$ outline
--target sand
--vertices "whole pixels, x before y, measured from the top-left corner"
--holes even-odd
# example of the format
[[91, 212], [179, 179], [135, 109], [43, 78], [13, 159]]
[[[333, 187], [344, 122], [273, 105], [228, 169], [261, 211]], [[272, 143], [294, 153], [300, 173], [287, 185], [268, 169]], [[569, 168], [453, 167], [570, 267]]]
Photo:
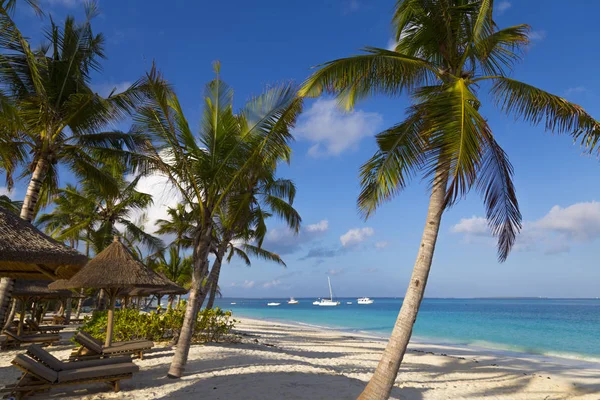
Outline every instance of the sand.
[[[174, 350], [165, 346], [158, 346], [143, 359], [134, 361], [140, 366], [140, 372], [131, 380], [123, 381], [121, 393], [112, 393], [106, 385], [98, 384], [55, 390], [31, 397], [35, 399], [53, 398], [60, 399], [184, 399], [190, 398], [231, 400], [274, 399], [355, 399], [370, 377], [376, 366], [386, 341], [369, 336], [305, 326], [242, 318], [236, 330], [242, 337], [241, 343], [192, 345], [185, 375], [181, 380], [169, 380], [166, 375]], [[418, 344], [410, 345], [392, 394], [392, 399], [420, 400], [465, 399], [600, 399], [600, 365], [575, 362], [569, 360], [510, 355], [465, 347]], [[9, 362], [21, 350], [0, 353], [0, 384], [14, 383], [20, 373]], [[66, 359], [73, 345], [67, 342], [48, 348], [57, 358]]]

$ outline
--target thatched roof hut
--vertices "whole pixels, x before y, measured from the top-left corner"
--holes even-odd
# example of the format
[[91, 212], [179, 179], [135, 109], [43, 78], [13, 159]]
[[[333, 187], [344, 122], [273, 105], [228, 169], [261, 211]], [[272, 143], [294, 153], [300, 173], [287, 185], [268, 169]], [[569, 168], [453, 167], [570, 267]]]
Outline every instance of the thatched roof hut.
[[40, 279], [53, 280], [63, 278], [67, 279], [74, 275], [87, 261], [87, 257], [75, 250], [70, 248], [46, 235], [34, 226], [6, 209], [0, 207], [0, 277], [6, 277], [16, 279]]
[[164, 281], [164, 285], [162, 287], [148, 288], [136, 288], [132, 290], [128, 293], [128, 296], [136, 296], [159, 295], [159, 296], [166, 295], [182, 295], [187, 294], [188, 290], [178, 285], [161, 274], [156, 274]]
[[64, 289], [56, 290], [49, 289], [48, 286], [49, 281], [43, 280], [17, 280], [14, 286], [12, 296], [16, 298], [42, 298], [46, 299], [79, 297], [79, 295], [74, 294], [72, 291]]

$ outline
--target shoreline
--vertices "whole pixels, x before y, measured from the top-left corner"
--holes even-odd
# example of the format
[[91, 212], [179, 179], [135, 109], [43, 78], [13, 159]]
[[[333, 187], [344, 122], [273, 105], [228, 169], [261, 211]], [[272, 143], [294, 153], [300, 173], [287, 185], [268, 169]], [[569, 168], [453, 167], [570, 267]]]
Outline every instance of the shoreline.
[[[600, 356], [591, 355], [576, 353], [564, 353], [548, 351], [546, 352], [538, 352], [515, 349], [510, 348], [510, 346], [499, 343], [491, 342], [486, 342], [467, 343], [450, 339], [425, 337], [416, 335], [412, 335], [410, 343], [413, 344], [454, 347], [460, 348], [462, 347], [471, 349], [480, 353], [487, 353], [491, 356], [530, 357], [538, 360], [542, 362], [561, 362], [574, 367], [600, 369]], [[334, 330], [340, 332], [354, 334], [359, 334], [371, 340], [380, 340], [385, 342], [389, 339], [389, 335], [382, 332], [369, 331], [332, 325], [330, 326], [290, 320], [273, 317], [261, 317], [247, 316], [235, 310], [231, 310], [234, 318], [238, 317], [250, 320], [263, 321], [267, 322], [272, 321], [283, 324], [305, 326], [322, 330]]]
[[[175, 350], [164, 344], [157, 344], [153, 350], [146, 353], [143, 360], [133, 360], [141, 369], [131, 380], [123, 381], [120, 393], [111, 393], [102, 383], [56, 389], [36, 395], [32, 399], [58, 398], [63, 399], [125, 399], [136, 400], [205, 398], [221, 400], [266, 400], [270, 399], [315, 400], [355, 400], [372, 375], [385, 345], [385, 340], [364, 334], [236, 316], [239, 322], [234, 331], [242, 339], [238, 342], [198, 344], [192, 345], [183, 378], [175, 381], [166, 377]], [[417, 400], [476, 399], [487, 397], [504, 400], [552, 399], [597, 400], [600, 392], [600, 368], [580, 368], [550, 361], [546, 362], [533, 358], [483, 353], [467, 347], [411, 343], [407, 352], [390, 399]], [[20, 372], [9, 364], [15, 355], [24, 352], [24, 348], [0, 353], [0, 384], [14, 384]], [[46, 348], [57, 358], [66, 359], [74, 345], [67, 340], [71, 330], [64, 334], [62, 343]]]

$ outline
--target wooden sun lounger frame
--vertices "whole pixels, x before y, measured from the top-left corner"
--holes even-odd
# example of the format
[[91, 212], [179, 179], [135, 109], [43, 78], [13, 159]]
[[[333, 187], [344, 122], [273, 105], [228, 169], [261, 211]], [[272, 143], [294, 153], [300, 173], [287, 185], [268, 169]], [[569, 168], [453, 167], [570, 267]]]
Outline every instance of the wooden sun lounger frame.
[[13, 361], [10, 363], [23, 372], [17, 383], [13, 385], [8, 385], [0, 389], [0, 393], [4, 393], [9, 392], [9, 395], [13, 395], [19, 400], [23, 399], [27, 396], [39, 391], [44, 391], [53, 388], [57, 388], [84, 384], [105, 382], [110, 385], [113, 389], [115, 393], [120, 391], [120, 381], [124, 379], [132, 379], [133, 373], [122, 374], [118, 375], [93, 378], [88, 378], [59, 383], [52, 383]]
[[[125, 349], [122, 351], [112, 351], [108, 353], [104, 353], [104, 349], [100, 354], [95, 350], [88, 347], [77, 340], [77, 335], [75, 335], [74, 339], [80, 346], [72, 350], [68, 360], [83, 360], [107, 357], [129, 355], [136, 356], [141, 360], [143, 360], [143, 352], [152, 349], [153, 346], [151, 346], [135, 349]], [[118, 347], [120, 342], [115, 342], [110, 348]], [[103, 344], [97, 343], [97, 345], [103, 348]], [[96, 341], [96, 339], [90, 337], [90, 340]], [[140, 340], [140, 342], [146, 342], [144, 339], [144, 341]]]
[[49, 333], [28, 334], [31, 336], [40, 335], [53, 335], [52, 340], [42, 341], [23, 340], [23, 337], [13, 332], [8, 329], [3, 331], [3, 335], [6, 336], [6, 340], [0, 344], [0, 350], [4, 350], [13, 347], [20, 347], [21, 344], [42, 344], [50, 346], [54, 343], [60, 341], [60, 336], [56, 337], [57, 334]]
[[56, 325], [40, 325], [33, 320], [29, 318], [28, 318], [24, 320], [27, 326], [28, 326], [30, 331], [34, 332], [51, 333], [61, 333], [59, 332], [66, 328], [66, 326]]

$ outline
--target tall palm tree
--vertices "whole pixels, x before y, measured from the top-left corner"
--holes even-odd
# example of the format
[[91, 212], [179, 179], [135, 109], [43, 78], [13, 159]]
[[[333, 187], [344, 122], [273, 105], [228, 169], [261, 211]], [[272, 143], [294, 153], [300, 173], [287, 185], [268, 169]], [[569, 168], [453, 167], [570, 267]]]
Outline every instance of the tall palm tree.
[[186, 249], [192, 246], [191, 236], [194, 230], [194, 221], [192, 212], [186, 210], [184, 204], [177, 204], [175, 208], [170, 207], [167, 209], [168, 219], [159, 219], [155, 222], [158, 227], [155, 233], [159, 235], [176, 235], [171, 245], [177, 248], [178, 252], [182, 249]]
[[[251, 265], [248, 255], [285, 265], [279, 255], [262, 248], [262, 244], [267, 231], [266, 219], [274, 215], [284, 220], [290, 229], [297, 233], [300, 227], [301, 219], [299, 214], [293, 207], [293, 202], [296, 192], [296, 187], [290, 179], [275, 179], [274, 174], [276, 166], [266, 158], [262, 160], [265, 164], [248, 175], [246, 183], [230, 194], [222, 204], [216, 215], [213, 244], [214, 248], [213, 252], [216, 257], [207, 280], [207, 284], [210, 289], [210, 296], [214, 302], [222, 264], [225, 254], [229, 251], [228, 263], [234, 254], [243, 259], [247, 266]], [[205, 290], [199, 301], [201, 308], [207, 294]], [[260, 170], [262, 175], [255, 174]]]
[[360, 169], [362, 189], [358, 199], [358, 207], [367, 219], [379, 205], [400, 193], [413, 175], [422, 174], [430, 180], [431, 194], [425, 227], [413, 271], [400, 312], [389, 341], [374, 375], [359, 399], [388, 399], [408, 344], [426, 286], [443, 211], [474, 188], [482, 194], [490, 230], [498, 239], [499, 261], [505, 261], [521, 227], [521, 218], [512, 178], [513, 169], [505, 153], [497, 142], [486, 120], [480, 113], [479, 89], [488, 89], [501, 110], [536, 125], [542, 123], [548, 131], [569, 133], [591, 151], [597, 143], [600, 124], [580, 107], [550, 93], [508, 77], [524, 46], [528, 44], [529, 25], [519, 25], [501, 29], [493, 22], [493, 0], [399, 0], [396, 6], [392, 22], [397, 44], [395, 49], [366, 48], [364, 54], [325, 63], [307, 80], [301, 91], [303, 96], [317, 96], [325, 92], [335, 94], [344, 106], [351, 109], [358, 100], [379, 93], [394, 96], [408, 93], [413, 103], [407, 110], [405, 120], [377, 135], [378, 151]]
[[192, 241], [193, 274], [191, 287], [180, 338], [168, 376], [172, 378], [181, 378], [186, 362], [198, 308], [199, 298], [205, 290], [202, 284], [209, 270], [208, 259], [212, 246], [215, 215], [224, 199], [246, 182], [248, 171], [262, 165], [260, 159], [289, 161], [291, 135], [289, 131], [301, 109], [301, 101], [296, 95], [296, 89], [290, 84], [272, 87], [262, 95], [250, 100], [239, 114], [233, 114], [233, 92], [219, 77], [219, 64], [215, 63], [217, 77], [207, 85], [204, 101], [204, 109], [198, 135], [192, 132], [174, 92], [154, 68], [148, 74], [150, 99], [134, 118], [135, 130], [147, 133], [152, 137], [155, 148], [148, 151], [147, 167], [153, 167], [169, 178], [181, 194], [183, 201], [193, 211], [196, 218]]
[[[93, 179], [110, 187], [110, 181], [98, 168], [91, 155], [95, 153], [102, 153], [106, 157], [114, 157], [124, 146], [131, 150], [144, 140], [140, 137], [120, 132], [102, 132], [110, 123], [130, 112], [137, 102], [143, 98], [143, 82], [137, 82], [124, 92], [104, 98], [94, 93], [90, 86], [90, 73], [101, 69], [100, 60], [104, 58], [104, 36], [93, 33], [90, 21], [98, 13], [94, 3], [86, 4], [86, 22], [77, 25], [73, 17], [67, 17], [61, 28], [52, 21], [46, 33], [47, 43], [33, 50], [14, 23], [10, 15], [15, 0], [0, 2], [0, 112], [0, 126], [10, 128], [0, 129], [0, 167], [5, 171], [7, 182], [12, 185], [12, 177], [18, 167], [25, 165], [22, 176], [30, 178], [20, 216], [30, 222], [39, 208], [48, 203], [57, 190], [58, 166], [63, 164], [82, 179]], [[4, 279], [0, 285], [0, 320], [4, 315], [8, 297], [12, 289], [12, 280]]]

